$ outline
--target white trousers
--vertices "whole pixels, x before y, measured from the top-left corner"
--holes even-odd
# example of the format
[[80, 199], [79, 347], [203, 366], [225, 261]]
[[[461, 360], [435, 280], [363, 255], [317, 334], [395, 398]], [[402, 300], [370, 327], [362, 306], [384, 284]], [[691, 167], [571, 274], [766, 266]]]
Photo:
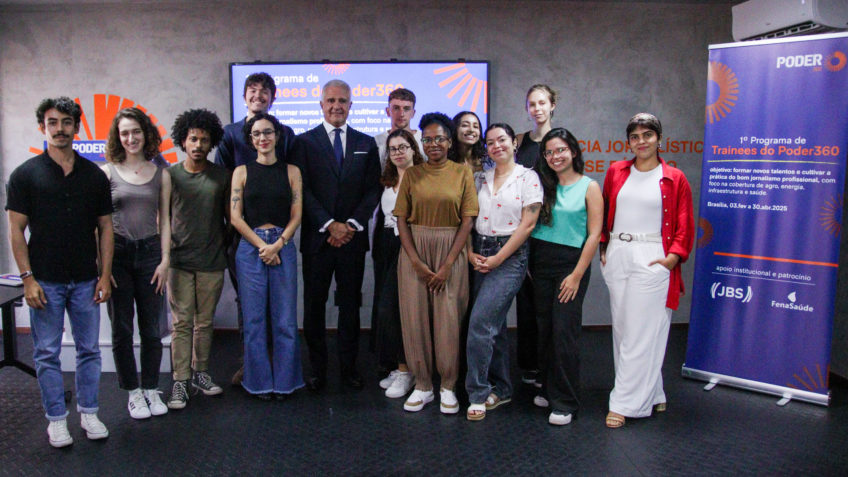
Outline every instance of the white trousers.
[[671, 310], [665, 306], [669, 284], [670, 271], [660, 264], [649, 266], [650, 262], [664, 257], [662, 243], [640, 241], [626, 242], [611, 240], [606, 252], [606, 265], [601, 267], [602, 273], [609, 290], [612, 318], [615, 383], [609, 399], [609, 410], [627, 417], [650, 417], [654, 405], [666, 402], [661, 371], [666, 348], [671, 318]]

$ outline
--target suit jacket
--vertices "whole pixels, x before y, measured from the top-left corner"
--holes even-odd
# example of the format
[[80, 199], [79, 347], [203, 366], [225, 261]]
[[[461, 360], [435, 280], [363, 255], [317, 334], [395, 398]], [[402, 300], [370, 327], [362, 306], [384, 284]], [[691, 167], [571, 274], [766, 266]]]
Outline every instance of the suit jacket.
[[354, 233], [354, 238], [341, 248], [363, 253], [368, 250], [368, 223], [378, 203], [382, 189], [379, 182], [380, 164], [376, 142], [372, 137], [359, 132], [348, 126], [343, 167], [339, 169], [332, 145], [322, 124], [298, 136], [295, 142], [295, 164], [301, 168], [303, 179], [303, 218], [301, 230], [301, 253], [318, 253], [329, 237], [329, 231], [320, 234], [320, 230], [330, 219], [345, 223], [348, 219], [355, 219], [365, 230]]

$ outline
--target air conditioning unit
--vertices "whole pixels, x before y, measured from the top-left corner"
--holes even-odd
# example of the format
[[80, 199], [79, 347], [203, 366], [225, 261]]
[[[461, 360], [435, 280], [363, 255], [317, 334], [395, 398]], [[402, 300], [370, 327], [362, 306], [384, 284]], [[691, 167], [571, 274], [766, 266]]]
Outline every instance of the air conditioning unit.
[[848, 30], [848, 0], [749, 0], [732, 7], [733, 20], [732, 33], [734, 40], [739, 41], [765, 39]]

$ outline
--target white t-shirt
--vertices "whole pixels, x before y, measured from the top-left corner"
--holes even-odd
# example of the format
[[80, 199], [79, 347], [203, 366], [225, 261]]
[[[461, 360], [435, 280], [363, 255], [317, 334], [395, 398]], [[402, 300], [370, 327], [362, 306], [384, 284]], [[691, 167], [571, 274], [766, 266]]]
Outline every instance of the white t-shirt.
[[517, 164], [514, 169], [497, 192], [493, 193], [495, 168], [490, 169], [478, 175], [475, 180], [478, 193], [479, 214], [475, 223], [475, 229], [480, 235], [495, 236], [508, 236], [515, 232], [520, 222], [523, 208], [534, 203], [542, 203], [543, 195], [542, 187], [537, 174], [532, 170]]
[[662, 224], [662, 201], [660, 183], [662, 176], [662, 166], [660, 165], [649, 171], [645, 172], [637, 170], [634, 164], [629, 175], [618, 194], [614, 223], [614, 233], [642, 233], [647, 234], [660, 233]]
[[397, 219], [393, 214], [393, 212], [398, 195], [398, 193], [391, 187], [385, 187], [381, 197], [381, 208], [385, 217], [383, 226], [387, 228], [393, 228], [395, 236], [398, 236]]

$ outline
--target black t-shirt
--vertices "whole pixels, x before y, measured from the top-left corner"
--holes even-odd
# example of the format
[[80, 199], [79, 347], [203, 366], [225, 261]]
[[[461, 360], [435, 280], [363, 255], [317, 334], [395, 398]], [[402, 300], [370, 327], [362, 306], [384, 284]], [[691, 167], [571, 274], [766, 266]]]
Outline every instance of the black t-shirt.
[[30, 264], [36, 279], [59, 283], [90, 280], [97, 277], [98, 272], [96, 264], [97, 248], [95, 235], [99, 217], [112, 214], [110, 185], [106, 175], [94, 164], [76, 153], [72, 172], [66, 176], [60, 166], [45, 153], [28, 160], [13, 171], [7, 185], [7, 200], [6, 209], [27, 215], [30, 238], [28, 243]]
[[256, 161], [245, 164], [247, 174], [244, 189], [243, 216], [249, 227], [255, 228], [268, 223], [284, 228], [289, 224], [292, 199], [292, 192], [288, 175], [288, 165], [278, 159], [273, 165], [264, 165]]

